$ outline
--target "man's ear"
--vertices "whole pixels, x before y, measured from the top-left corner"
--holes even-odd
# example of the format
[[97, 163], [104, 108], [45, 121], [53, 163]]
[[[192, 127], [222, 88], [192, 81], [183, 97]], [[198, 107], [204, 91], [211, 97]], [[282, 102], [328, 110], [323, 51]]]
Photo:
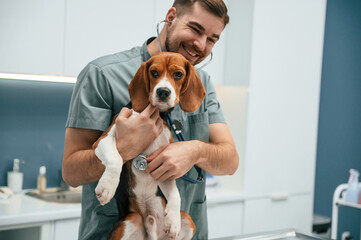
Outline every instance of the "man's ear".
[[148, 68], [149, 64], [147, 62], [143, 62], [133, 78], [130, 83], [128, 89], [132, 105], [132, 108], [137, 112], [142, 112], [146, 107], [149, 103], [149, 85], [148, 72]]
[[177, 11], [176, 8], [172, 7], [168, 10], [165, 20], [166, 18], [167, 22], [171, 24], [171, 22], [175, 19], [177, 15]]
[[179, 103], [182, 110], [186, 112], [193, 112], [197, 110], [200, 106], [201, 105], [206, 93], [205, 89], [198, 74], [195, 69], [194, 66], [187, 61], [186, 64], [186, 72], [187, 72], [185, 81], [183, 84], [180, 95], [180, 99]]

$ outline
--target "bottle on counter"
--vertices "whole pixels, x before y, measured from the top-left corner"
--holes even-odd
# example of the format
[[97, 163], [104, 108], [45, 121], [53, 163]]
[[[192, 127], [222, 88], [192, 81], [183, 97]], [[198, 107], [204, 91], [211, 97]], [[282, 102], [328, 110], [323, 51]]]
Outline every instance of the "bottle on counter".
[[21, 191], [22, 190], [23, 182], [23, 174], [24, 173], [20, 172], [20, 163], [23, 162], [24, 162], [17, 158], [16, 157], [13, 161], [13, 171], [9, 171], [7, 176], [7, 180], [8, 186], [14, 193], [17, 193]]
[[40, 193], [44, 193], [46, 190], [46, 168], [45, 166], [41, 166], [39, 169], [39, 173], [38, 177], [37, 188], [39, 192]]
[[346, 193], [346, 201], [352, 203], [356, 203], [356, 205], [359, 201], [360, 193], [359, 182], [358, 177], [359, 179], [359, 173], [358, 171], [354, 169], [350, 169], [350, 176]]

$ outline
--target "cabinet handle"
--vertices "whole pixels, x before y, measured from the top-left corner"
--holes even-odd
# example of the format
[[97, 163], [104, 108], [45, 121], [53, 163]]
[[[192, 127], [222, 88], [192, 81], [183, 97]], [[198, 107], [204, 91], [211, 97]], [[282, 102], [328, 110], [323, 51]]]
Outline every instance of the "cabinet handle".
[[271, 195], [271, 200], [274, 201], [284, 201], [289, 200], [287, 199], [291, 196], [288, 194], [283, 194], [281, 195]]

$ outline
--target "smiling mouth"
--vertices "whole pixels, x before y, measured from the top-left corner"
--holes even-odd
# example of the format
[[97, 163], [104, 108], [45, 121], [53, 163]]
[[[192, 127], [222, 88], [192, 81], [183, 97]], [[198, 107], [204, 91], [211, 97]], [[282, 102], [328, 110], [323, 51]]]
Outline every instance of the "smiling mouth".
[[195, 52], [188, 48], [184, 45], [182, 45], [183, 49], [191, 56], [194, 57], [198, 57], [199, 56], [197, 52]]

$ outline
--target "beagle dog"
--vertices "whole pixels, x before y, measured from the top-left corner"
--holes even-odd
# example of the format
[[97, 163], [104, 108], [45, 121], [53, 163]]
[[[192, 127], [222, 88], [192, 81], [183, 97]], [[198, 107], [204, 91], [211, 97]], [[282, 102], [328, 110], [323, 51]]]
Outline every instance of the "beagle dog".
[[[149, 174], [134, 167], [132, 161], [128, 161], [123, 165], [123, 160], [116, 147], [115, 132], [115, 120], [113, 123], [93, 145], [96, 155], [105, 167], [105, 171], [101, 177], [95, 190], [96, 196], [102, 205], [108, 203], [117, 191], [117, 202], [120, 220], [114, 225], [108, 239], [191, 239], [195, 232], [195, 226], [189, 214], [180, 210], [181, 200], [175, 181], [168, 180], [163, 182], [156, 181]], [[203, 85], [194, 67], [181, 55], [177, 53], [162, 52], [153, 56], [146, 62], [142, 63], [129, 85], [129, 92], [134, 112], [131, 117], [137, 116], [149, 103], [158, 108], [161, 113], [171, 111], [178, 102], [182, 110], [186, 112], [195, 112], [200, 106], [206, 93]], [[174, 141], [172, 135], [166, 123], [164, 123], [162, 132], [143, 153], [148, 156], [157, 149]], [[162, 193], [159, 195], [158, 186]]]

